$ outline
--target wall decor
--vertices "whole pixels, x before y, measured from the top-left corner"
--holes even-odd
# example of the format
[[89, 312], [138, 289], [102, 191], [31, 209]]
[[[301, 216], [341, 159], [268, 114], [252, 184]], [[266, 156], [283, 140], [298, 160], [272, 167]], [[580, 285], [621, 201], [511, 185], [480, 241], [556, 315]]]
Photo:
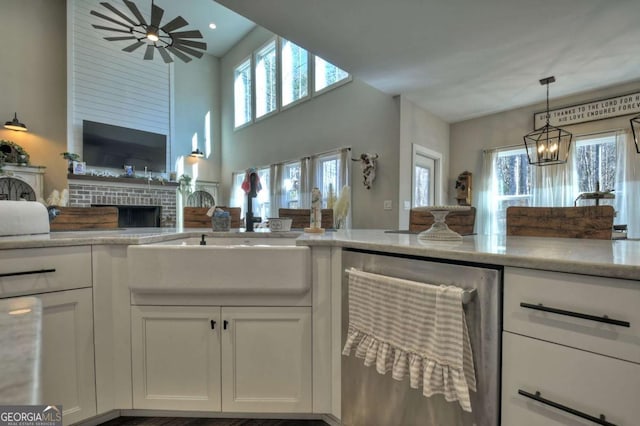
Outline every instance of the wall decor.
[[9, 163], [13, 163], [23, 165], [28, 165], [30, 157], [28, 153], [19, 145], [11, 141], [5, 140], [0, 140], [0, 151], [4, 156], [4, 162]]
[[363, 177], [363, 183], [366, 189], [371, 189], [372, 184], [375, 179], [377, 165], [376, 161], [379, 157], [377, 153], [376, 154], [368, 153], [362, 153], [358, 159], [352, 159], [352, 161], [360, 161]]
[[[627, 115], [640, 113], [640, 91], [632, 93], [618, 96], [575, 105], [549, 110], [549, 122], [553, 125], [570, 125]], [[534, 129], [541, 129], [546, 123], [546, 117], [547, 111], [534, 113]]]

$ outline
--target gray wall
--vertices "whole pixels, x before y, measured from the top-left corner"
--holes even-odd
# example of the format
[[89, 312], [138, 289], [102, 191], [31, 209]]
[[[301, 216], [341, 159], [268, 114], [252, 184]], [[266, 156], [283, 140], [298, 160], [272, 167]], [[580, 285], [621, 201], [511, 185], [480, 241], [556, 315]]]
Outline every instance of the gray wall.
[[13, 118], [14, 110], [18, 113], [18, 118], [28, 126], [30, 132], [16, 132], [0, 128], [0, 139], [10, 140], [22, 146], [30, 155], [32, 164], [47, 167], [44, 179], [44, 198], [55, 188], [59, 190], [67, 186], [66, 176], [67, 162], [58, 155], [66, 150], [66, 102], [67, 96], [66, 57], [66, 0], [3, 0], [0, 13], [0, 85], [0, 119], [2, 123]]
[[[363, 152], [375, 152], [379, 154], [377, 177], [371, 190], [366, 190], [362, 184], [359, 162], [352, 162], [352, 227], [357, 228], [397, 228], [397, 211], [399, 164], [398, 150], [400, 118], [399, 101], [357, 80], [351, 82], [317, 97], [236, 131], [233, 128], [233, 68], [274, 35], [263, 28], [256, 28], [222, 58], [221, 65], [222, 109], [222, 168], [223, 195], [228, 200], [231, 175], [233, 171], [289, 160], [345, 146], [352, 146], [352, 156], [357, 157]], [[387, 211], [383, 210], [383, 200], [394, 200], [394, 209]]]
[[[404, 208], [405, 201], [411, 203], [412, 197], [412, 144], [418, 144], [442, 155], [442, 183], [440, 181], [441, 203], [450, 204], [449, 195], [451, 186], [448, 180], [450, 156], [450, 134], [449, 124], [423, 109], [417, 106], [403, 97], [401, 99], [399, 160], [400, 167], [398, 202], [399, 206], [399, 229], [409, 229], [409, 210]], [[434, 203], [439, 204], [438, 199]]]
[[207, 150], [205, 143], [205, 120], [207, 113], [210, 113], [211, 145], [209, 155], [202, 159], [196, 160], [189, 158], [185, 158], [185, 169], [190, 175], [191, 164], [198, 163], [198, 179], [208, 181], [220, 181], [221, 143], [220, 108], [221, 108], [219, 79], [220, 59], [211, 55], [206, 54], [201, 58], [185, 63], [179, 60], [175, 62], [174, 71], [174, 102], [175, 110], [174, 115], [175, 125], [174, 130], [173, 157], [186, 156], [192, 151], [192, 137], [194, 133], [198, 133], [198, 148], [206, 154]]
[[[451, 125], [451, 151], [450, 174], [449, 178], [453, 181], [461, 171], [467, 170], [473, 173], [473, 200], [472, 204], [477, 206], [477, 196], [481, 177], [482, 161], [482, 150], [492, 148], [513, 145], [520, 145], [524, 147], [523, 136], [533, 130], [533, 114], [544, 111], [546, 107], [544, 101], [542, 103], [457, 123]], [[582, 103], [625, 94], [640, 89], [640, 81], [632, 83], [619, 85], [584, 93], [579, 95], [561, 98], [553, 98], [553, 84], [550, 89], [550, 109]], [[629, 120], [632, 116], [624, 116], [615, 118], [561, 127], [573, 133], [574, 137], [599, 132], [618, 129], [630, 129]], [[541, 85], [541, 92], [544, 97], [544, 89]], [[562, 84], [560, 79], [556, 84]]]

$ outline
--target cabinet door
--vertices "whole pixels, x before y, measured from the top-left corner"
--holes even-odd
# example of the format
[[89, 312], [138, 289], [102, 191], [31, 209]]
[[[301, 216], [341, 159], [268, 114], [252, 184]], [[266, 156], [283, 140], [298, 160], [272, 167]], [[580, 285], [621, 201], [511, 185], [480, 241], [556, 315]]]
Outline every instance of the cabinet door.
[[132, 306], [132, 341], [133, 409], [197, 410], [220, 411], [220, 315], [219, 308], [202, 307], [148, 306]]
[[92, 290], [88, 288], [39, 295], [43, 308], [42, 341], [42, 403], [49, 405], [63, 405], [63, 424], [71, 424], [95, 415], [96, 411], [92, 300]]
[[310, 308], [253, 307], [249, 308], [222, 307], [222, 319], [227, 328], [222, 330], [222, 411], [247, 412], [311, 412], [311, 331]]

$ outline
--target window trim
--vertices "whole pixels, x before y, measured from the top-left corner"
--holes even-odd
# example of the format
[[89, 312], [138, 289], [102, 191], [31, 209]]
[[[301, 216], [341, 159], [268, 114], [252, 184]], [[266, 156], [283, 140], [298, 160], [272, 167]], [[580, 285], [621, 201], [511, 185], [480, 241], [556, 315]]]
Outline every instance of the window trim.
[[[254, 102], [254, 89], [255, 83], [254, 72], [253, 55], [248, 55], [236, 64], [233, 69], [233, 79], [232, 79], [234, 87], [233, 88], [233, 117], [234, 131], [239, 130], [253, 124], [254, 120]], [[250, 103], [251, 109], [250, 119], [246, 122], [240, 125], [236, 126], [235, 118], [236, 106], [235, 86], [236, 72], [238, 68], [247, 62], [249, 62], [249, 68], [251, 76], [251, 99]]]
[[[277, 36], [274, 36], [252, 52], [253, 66], [252, 71], [254, 76], [253, 95], [252, 101], [254, 105], [253, 118], [254, 122], [259, 122], [280, 112], [281, 97], [280, 76], [280, 59], [281, 55]], [[257, 55], [267, 47], [270, 43], [275, 43], [275, 64], [276, 68], [275, 75], [275, 82], [276, 104], [274, 110], [271, 111], [259, 117], [257, 115], [257, 83], [256, 75], [257, 61]]]

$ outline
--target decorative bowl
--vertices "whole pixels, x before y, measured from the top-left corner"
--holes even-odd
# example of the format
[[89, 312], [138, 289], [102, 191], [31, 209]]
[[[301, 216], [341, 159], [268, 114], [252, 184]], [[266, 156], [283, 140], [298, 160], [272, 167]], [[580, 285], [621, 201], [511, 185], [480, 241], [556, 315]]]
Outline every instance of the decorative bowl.
[[269, 229], [273, 232], [279, 232], [290, 231], [292, 223], [292, 218], [268, 218]]

